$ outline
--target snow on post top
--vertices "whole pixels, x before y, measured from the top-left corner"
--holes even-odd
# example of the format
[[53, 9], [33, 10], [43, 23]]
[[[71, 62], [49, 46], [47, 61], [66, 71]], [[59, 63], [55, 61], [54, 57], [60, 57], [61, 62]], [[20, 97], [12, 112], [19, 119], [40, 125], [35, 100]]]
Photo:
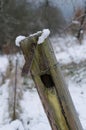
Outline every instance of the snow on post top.
[[[39, 36], [37, 43], [39, 44], [43, 43], [45, 39], [49, 36], [50, 32], [50, 30], [48, 29], [43, 29], [43, 31], [39, 31], [36, 33], [30, 35], [29, 37], [32, 37], [36, 35], [41, 34], [41, 36]], [[20, 42], [26, 38], [25, 36], [19, 35], [21, 36], [17, 36], [15, 42], [16, 46], [20, 47], [18, 46], [20, 46]]]
[[49, 36], [50, 32], [50, 30], [48, 29], [43, 29], [43, 31], [38, 31], [37, 33], [31, 34], [30, 33], [30, 37], [31, 37], [41, 34], [41, 36], [39, 36], [37, 44], [38, 43], [39, 44], [43, 43], [45, 39]]
[[21, 36], [17, 36], [15, 42], [16, 46], [20, 47], [18, 46], [20, 46], [20, 42], [26, 38], [25, 36], [19, 35]]
[[38, 35], [42, 33], [42, 31], [39, 31], [33, 34], [30, 34], [29, 37], [32, 37]]
[[41, 36], [39, 38], [37, 43], [39, 44], [43, 43], [45, 39], [49, 36], [50, 32], [50, 30], [48, 29], [43, 29]]

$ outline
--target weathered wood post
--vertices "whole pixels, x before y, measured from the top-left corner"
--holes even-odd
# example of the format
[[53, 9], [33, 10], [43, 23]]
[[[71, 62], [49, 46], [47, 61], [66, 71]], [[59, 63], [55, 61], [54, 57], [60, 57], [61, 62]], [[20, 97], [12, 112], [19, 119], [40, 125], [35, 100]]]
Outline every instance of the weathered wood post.
[[[52, 48], [51, 44], [48, 38], [41, 44], [37, 45], [37, 41], [40, 34], [30, 37], [26, 38], [27, 39], [21, 41], [20, 45], [23, 52], [24, 56], [26, 60], [26, 63], [23, 69], [23, 72], [27, 72], [29, 68], [34, 81], [36, 85], [37, 90], [41, 100], [44, 107], [44, 109], [49, 120], [52, 130], [83, 130], [76, 111], [74, 106], [69, 92], [60, 68], [55, 57], [54, 52]], [[31, 62], [31, 58], [32, 56], [33, 60]]]

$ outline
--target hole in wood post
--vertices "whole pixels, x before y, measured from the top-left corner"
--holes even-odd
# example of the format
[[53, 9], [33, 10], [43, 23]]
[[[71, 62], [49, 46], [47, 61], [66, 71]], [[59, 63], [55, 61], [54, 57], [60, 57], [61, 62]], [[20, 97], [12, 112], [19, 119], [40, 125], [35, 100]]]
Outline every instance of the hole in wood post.
[[45, 75], [41, 75], [41, 77], [40, 77], [42, 81], [45, 86], [45, 87], [50, 88], [54, 87], [55, 86], [52, 78], [50, 74], [43, 74]]

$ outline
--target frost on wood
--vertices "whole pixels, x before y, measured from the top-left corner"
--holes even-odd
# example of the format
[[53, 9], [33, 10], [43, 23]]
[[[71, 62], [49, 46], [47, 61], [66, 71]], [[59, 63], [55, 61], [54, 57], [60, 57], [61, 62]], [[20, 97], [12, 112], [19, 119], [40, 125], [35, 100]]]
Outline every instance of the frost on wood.
[[20, 42], [26, 38], [27, 37], [21, 35], [17, 37], [16, 38], [15, 42], [16, 46], [20, 47], [18, 46], [20, 46]]
[[48, 29], [43, 29], [42, 34], [39, 38], [37, 43], [39, 44], [43, 43], [46, 38], [50, 35], [50, 30]]

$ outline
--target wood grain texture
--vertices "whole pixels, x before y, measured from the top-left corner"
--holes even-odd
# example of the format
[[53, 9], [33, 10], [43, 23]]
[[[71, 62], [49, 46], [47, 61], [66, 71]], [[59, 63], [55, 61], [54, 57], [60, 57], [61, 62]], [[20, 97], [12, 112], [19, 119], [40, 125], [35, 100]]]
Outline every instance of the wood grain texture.
[[[47, 39], [45, 40], [43, 44], [38, 45], [37, 47], [33, 47], [32, 43], [33, 39], [35, 39], [35, 45], [37, 45], [37, 41], [34, 36], [32, 39], [28, 38], [28, 39], [21, 42], [22, 50], [25, 58], [27, 62], [27, 71], [29, 66], [28, 64], [30, 64], [32, 66], [28, 69], [30, 69], [31, 74], [34, 81], [39, 95], [41, 100], [44, 107], [44, 109], [49, 120], [52, 130], [83, 130], [76, 111], [74, 106], [68, 89], [64, 79], [63, 75], [55, 57], [54, 52], [51, 45], [50, 41]], [[32, 45], [33, 49], [32, 53], [33, 52], [35, 52], [33, 57], [30, 57], [30, 53], [31, 54], [29, 50], [31, 47]], [[31, 61], [30, 58], [33, 58], [32, 63], [28, 62]]]

